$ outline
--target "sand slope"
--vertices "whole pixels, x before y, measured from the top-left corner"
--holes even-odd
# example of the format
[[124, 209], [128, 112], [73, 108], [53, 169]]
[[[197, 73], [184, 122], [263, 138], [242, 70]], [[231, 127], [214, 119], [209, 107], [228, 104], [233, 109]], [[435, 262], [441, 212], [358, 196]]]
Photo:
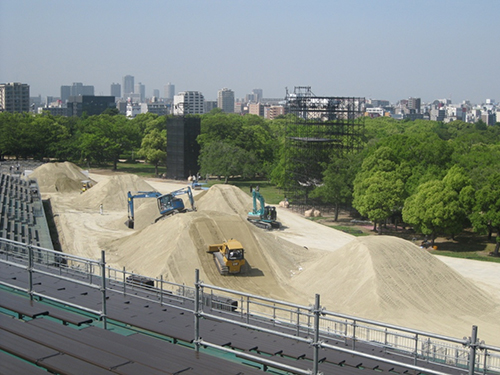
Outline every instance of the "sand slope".
[[47, 163], [42, 165], [37, 168], [30, 174], [29, 178], [33, 178], [38, 181], [39, 187], [42, 192], [74, 192], [81, 191], [82, 185], [81, 181], [89, 179], [78, 166], [70, 162], [64, 162], [62, 163]]
[[[321, 294], [321, 304], [329, 310], [457, 337], [468, 335], [472, 324], [480, 326], [480, 338], [492, 345], [500, 345], [500, 326], [497, 322], [500, 301], [468, 279], [455, 272], [434, 256], [407, 241], [387, 236], [373, 236], [356, 238], [309, 221], [281, 210], [284, 230], [270, 232], [255, 227], [245, 219], [252, 206], [252, 198], [232, 185], [215, 185], [209, 191], [196, 193], [197, 211], [167, 217], [155, 223], [158, 213], [155, 199], [136, 199], [136, 227], [132, 231], [124, 225], [127, 215], [127, 191], [153, 191], [152, 186], [136, 176], [118, 175], [100, 179], [98, 184], [83, 194], [62, 187], [61, 181], [79, 181], [78, 169], [69, 163], [44, 168], [53, 168], [43, 172], [43, 166], [34, 171], [32, 177], [39, 176], [41, 191], [51, 197], [64, 251], [85, 257], [98, 258], [101, 249], [106, 250], [108, 262], [113, 266], [153, 277], [163, 276], [165, 280], [193, 286], [195, 269], [199, 269], [202, 280], [215, 285], [306, 305], [312, 304], [315, 294]], [[238, 239], [244, 246], [249, 267], [240, 275], [220, 276], [213, 262], [213, 256], [206, 252], [209, 244], [218, 243], [231, 238]], [[164, 185], [167, 193], [185, 185]], [[99, 215], [98, 206], [104, 203], [104, 215]]]

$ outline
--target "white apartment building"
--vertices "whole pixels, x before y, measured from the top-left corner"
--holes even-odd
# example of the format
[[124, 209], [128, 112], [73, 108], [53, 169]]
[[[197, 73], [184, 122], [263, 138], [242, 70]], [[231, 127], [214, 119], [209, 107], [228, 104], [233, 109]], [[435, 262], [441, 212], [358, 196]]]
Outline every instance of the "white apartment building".
[[185, 91], [178, 94], [174, 96], [173, 107], [173, 115], [199, 114], [204, 114], [204, 95], [197, 91]]

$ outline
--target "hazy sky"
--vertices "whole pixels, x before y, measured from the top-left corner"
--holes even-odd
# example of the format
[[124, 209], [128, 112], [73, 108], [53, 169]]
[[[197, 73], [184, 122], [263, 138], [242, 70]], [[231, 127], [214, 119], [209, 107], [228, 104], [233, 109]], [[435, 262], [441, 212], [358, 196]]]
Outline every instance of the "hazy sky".
[[96, 95], [110, 95], [110, 83], [122, 83], [123, 76], [131, 75], [146, 86], [146, 95], [151, 96], [154, 88], [163, 96], [163, 86], [169, 82], [175, 84], [176, 92], [190, 90], [202, 92], [207, 100], [215, 100], [218, 90], [224, 87], [232, 89], [237, 97], [243, 97], [253, 89], [262, 88], [265, 97], [284, 98], [286, 86], [292, 91], [294, 86], [310, 86], [317, 96], [357, 96], [394, 101], [410, 97], [421, 97], [423, 101], [448, 98], [457, 103], [467, 99], [479, 103], [488, 98], [500, 100], [500, 0], [247, 0], [135, 0], [0, 0], [0, 81], [29, 83], [31, 96], [60, 96], [60, 86], [80, 82], [86, 85], [94, 85]]

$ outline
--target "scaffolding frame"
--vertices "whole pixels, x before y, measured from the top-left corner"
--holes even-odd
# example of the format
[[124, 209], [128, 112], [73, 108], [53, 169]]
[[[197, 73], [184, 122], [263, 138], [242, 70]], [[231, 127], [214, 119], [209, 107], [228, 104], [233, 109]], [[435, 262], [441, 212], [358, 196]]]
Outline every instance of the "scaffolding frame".
[[344, 158], [347, 154], [361, 150], [364, 132], [364, 123], [365, 97], [321, 97], [313, 94], [310, 86], [295, 86], [293, 93], [286, 92], [286, 110], [288, 115], [285, 130], [285, 192], [287, 197], [300, 204], [307, 204], [310, 191], [321, 184], [325, 167], [332, 158]]

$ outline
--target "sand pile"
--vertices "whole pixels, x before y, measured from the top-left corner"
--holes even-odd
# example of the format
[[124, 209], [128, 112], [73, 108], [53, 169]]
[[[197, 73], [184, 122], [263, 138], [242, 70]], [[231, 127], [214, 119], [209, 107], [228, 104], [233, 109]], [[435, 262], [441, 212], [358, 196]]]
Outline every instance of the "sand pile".
[[35, 178], [38, 182], [40, 189], [43, 193], [58, 192], [76, 192], [81, 190], [82, 186], [82, 181], [90, 179], [86, 176], [78, 166], [70, 162], [65, 162], [63, 163], [46, 163], [37, 168], [30, 174], [30, 178]]
[[242, 190], [231, 185], [213, 185], [202, 197], [198, 198], [197, 207], [198, 210], [223, 212], [229, 214], [236, 214], [246, 216], [252, 208], [252, 198], [245, 194]]
[[478, 324], [478, 320], [494, 321], [492, 317], [495, 311], [499, 312], [499, 306], [489, 295], [426, 251], [409, 242], [398, 238], [386, 236], [371, 236], [359, 238], [338, 250], [325, 255], [294, 278], [291, 286], [305, 292], [321, 294], [322, 304], [330, 310], [427, 330], [446, 332], [461, 325], [457, 332], [467, 332], [472, 324]]
[[[98, 210], [101, 203], [105, 210], [123, 211], [126, 215], [128, 208], [127, 194], [130, 190], [133, 194], [139, 191], [156, 191], [147, 182], [135, 175], [124, 174], [113, 176], [99, 183], [84, 193], [75, 198], [74, 202], [75, 206], [81, 209], [93, 209]], [[134, 208], [139, 207], [146, 199], [138, 199], [134, 201]]]
[[[197, 196], [197, 212], [190, 212], [166, 217], [154, 224], [143, 226], [143, 230], [138, 230], [137, 225], [142, 225], [137, 218], [135, 234], [110, 242], [106, 247], [111, 256], [111, 261], [133, 271], [155, 277], [163, 275], [165, 279], [179, 283], [191, 284], [195, 269], [199, 269], [201, 276], [205, 282], [261, 295], [296, 301], [296, 295], [286, 286], [292, 274], [300, 268], [301, 263], [309, 260], [311, 252], [305, 252], [303, 247], [290, 243], [250, 224], [245, 218], [252, 199], [235, 186], [223, 185], [216, 185], [204, 194]], [[233, 237], [242, 243], [246, 251], [247, 268], [243, 274], [237, 277], [224, 277], [219, 274], [213, 262], [213, 256], [207, 252], [209, 245], [226, 241]], [[147, 206], [153, 216], [158, 213], [157, 207]], [[216, 206], [221, 210], [211, 210]]]

